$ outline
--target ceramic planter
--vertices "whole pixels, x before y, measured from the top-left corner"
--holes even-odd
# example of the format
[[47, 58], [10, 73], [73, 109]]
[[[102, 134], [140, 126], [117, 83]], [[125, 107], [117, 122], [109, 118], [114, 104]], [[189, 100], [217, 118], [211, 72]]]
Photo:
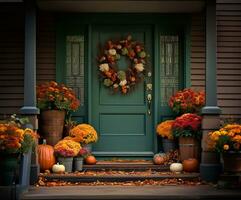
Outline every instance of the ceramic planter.
[[60, 164], [61, 164], [65, 166], [65, 171], [68, 172], [72, 172], [73, 166], [73, 157], [59, 157], [57, 158], [59, 163]]
[[173, 140], [168, 139], [164, 138], [162, 138], [163, 151], [166, 153], [167, 153], [176, 149], [176, 142]]
[[241, 171], [241, 151], [237, 152], [231, 151], [229, 152], [227, 152], [222, 154], [223, 162], [223, 168], [225, 172], [229, 172], [240, 173]]
[[74, 171], [82, 171], [83, 169], [83, 157], [74, 157]]
[[2, 156], [1, 155], [0, 166], [0, 174], [2, 182], [2, 185], [9, 186], [9, 185], [13, 185], [16, 177], [16, 172], [18, 165], [19, 158], [19, 154], [10, 154]]

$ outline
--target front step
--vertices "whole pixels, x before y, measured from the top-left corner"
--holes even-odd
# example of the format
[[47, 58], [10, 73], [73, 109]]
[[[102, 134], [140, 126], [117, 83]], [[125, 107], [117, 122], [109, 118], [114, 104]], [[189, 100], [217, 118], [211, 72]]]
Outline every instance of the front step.
[[83, 182], [81, 183], [102, 182], [119, 182], [138, 181], [142, 181], [149, 180], [160, 181], [166, 179], [172, 179], [191, 180], [189, 181], [195, 180], [195, 181], [199, 179], [199, 173], [179, 173], [179, 174], [167, 172], [155, 172], [151, 171], [135, 172], [113, 171], [101, 172], [103, 173], [91, 171], [89, 172], [84, 172], [65, 174], [46, 174], [41, 176], [44, 180], [48, 182], [55, 181], [61, 181], [73, 183]]
[[96, 165], [84, 165], [83, 168], [85, 170], [99, 171], [108, 170], [112, 170], [119, 171], [117, 170], [126, 171], [144, 171], [148, 170], [161, 171], [168, 171], [169, 169], [169, 165], [154, 165], [152, 161], [138, 162], [118, 162], [102, 161], [98, 161]]

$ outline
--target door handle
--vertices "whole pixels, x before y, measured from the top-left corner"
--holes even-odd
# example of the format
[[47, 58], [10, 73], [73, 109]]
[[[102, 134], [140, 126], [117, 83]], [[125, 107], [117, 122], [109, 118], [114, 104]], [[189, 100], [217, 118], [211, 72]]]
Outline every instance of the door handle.
[[151, 115], [151, 107], [152, 95], [150, 94], [148, 94], [147, 97], [148, 110], [148, 114]]

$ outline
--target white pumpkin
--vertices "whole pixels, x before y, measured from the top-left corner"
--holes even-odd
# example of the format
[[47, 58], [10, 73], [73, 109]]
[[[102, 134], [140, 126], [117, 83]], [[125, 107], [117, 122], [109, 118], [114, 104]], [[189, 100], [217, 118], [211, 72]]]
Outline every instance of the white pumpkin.
[[65, 172], [65, 166], [58, 163], [56, 165], [55, 163], [52, 167], [52, 172], [55, 173], [61, 173]]
[[170, 166], [170, 171], [173, 172], [181, 172], [183, 169], [183, 165], [180, 163], [172, 163]]

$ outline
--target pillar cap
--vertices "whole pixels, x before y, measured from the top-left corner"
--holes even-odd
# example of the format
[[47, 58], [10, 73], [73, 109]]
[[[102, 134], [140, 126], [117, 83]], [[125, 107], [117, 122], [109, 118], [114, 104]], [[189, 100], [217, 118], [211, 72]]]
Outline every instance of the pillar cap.
[[30, 115], [35, 115], [40, 114], [40, 110], [36, 107], [30, 106], [25, 106], [21, 108], [20, 111], [21, 114]]
[[202, 115], [220, 115], [221, 113], [221, 109], [217, 106], [207, 106], [203, 107], [201, 111]]

